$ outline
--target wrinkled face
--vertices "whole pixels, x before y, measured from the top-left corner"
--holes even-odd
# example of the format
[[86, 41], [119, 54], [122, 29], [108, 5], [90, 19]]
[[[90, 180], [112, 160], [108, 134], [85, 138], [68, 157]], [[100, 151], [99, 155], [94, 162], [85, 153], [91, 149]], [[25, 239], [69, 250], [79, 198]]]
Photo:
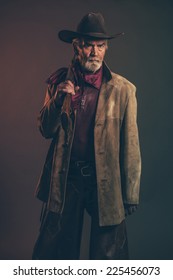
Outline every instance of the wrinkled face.
[[91, 40], [81, 40], [79, 44], [76, 46], [78, 54], [78, 59], [82, 67], [85, 71], [95, 73], [102, 65], [107, 47], [107, 41], [105, 40], [89, 41]]

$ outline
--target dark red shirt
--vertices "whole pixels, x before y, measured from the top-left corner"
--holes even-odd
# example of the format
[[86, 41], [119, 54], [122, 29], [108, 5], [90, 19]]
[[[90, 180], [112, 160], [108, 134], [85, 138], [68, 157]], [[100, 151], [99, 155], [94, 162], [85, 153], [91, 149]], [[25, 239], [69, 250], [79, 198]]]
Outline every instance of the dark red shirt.
[[72, 108], [77, 109], [76, 122], [74, 137], [74, 142], [73, 140], [71, 159], [74, 160], [79, 160], [94, 161], [94, 128], [95, 116], [98, 98], [99, 93], [102, 81], [102, 66], [96, 73], [92, 74], [84, 74], [84, 84], [82, 92], [80, 91], [72, 97]]

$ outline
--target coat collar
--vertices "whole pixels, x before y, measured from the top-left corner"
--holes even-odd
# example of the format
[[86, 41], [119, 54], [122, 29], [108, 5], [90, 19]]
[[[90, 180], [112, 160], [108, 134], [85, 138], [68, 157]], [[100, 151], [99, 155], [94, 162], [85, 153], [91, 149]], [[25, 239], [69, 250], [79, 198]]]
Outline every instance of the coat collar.
[[103, 77], [108, 81], [110, 81], [112, 78], [111, 70], [110, 70], [105, 61], [103, 61]]
[[100, 90], [98, 102], [96, 113], [95, 124], [99, 120], [100, 116], [103, 116], [103, 112], [105, 111], [105, 108], [111, 94], [112, 90], [112, 89], [114, 86], [111, 82], [112, 78], [112, 74], [110, 70], [104, 61], [103, 66], [103, 79], [102, 84]]

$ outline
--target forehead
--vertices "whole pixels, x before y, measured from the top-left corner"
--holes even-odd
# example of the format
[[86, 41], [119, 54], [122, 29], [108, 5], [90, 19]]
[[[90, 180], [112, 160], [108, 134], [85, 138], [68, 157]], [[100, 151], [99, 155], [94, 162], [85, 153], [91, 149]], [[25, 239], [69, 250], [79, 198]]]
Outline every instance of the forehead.
[[85, 44], [94, 45], [101, 45], [106, 43], [106, 40], [93, 40], [83, 39], [83, 41]]

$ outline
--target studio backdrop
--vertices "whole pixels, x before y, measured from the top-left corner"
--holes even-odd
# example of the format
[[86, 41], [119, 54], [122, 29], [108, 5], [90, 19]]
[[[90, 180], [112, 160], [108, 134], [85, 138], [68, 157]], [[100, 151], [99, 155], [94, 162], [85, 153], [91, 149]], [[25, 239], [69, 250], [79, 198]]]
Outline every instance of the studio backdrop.
[[[103, 13], [110, 34], [122, 32], [126, 35], [110, 41], [106, 61], [111, 70], [125, 77], [137, 86], [138, 115], [138, 121], [142, 158], [142, 169], [140, 207], [135, 214], [127, 218], [129, 245], [131, 259], [173, 259], [173, 244], [172, 240], [173, 232], [172, 212], [173, 180], [172, 164], [173, 152], [172, 105], [173, 101], [172, 84], [173, 38], [172, 34], [173, 18], [173, 2], [168, 0], [101, 0], [97, 1], [89, 0], [76, 0], [70, 1], [48, 0], [18, 0], [14, 1], [5, 0], [0, 2], [0, 133], [0, 183], [0, 259], [31, 259], [32, 250], [39, 230], [39, 219], [41, 204], [34, 196], [34, 192], [45, 158], [50, 141], [43, 139], [37, 128], [37, 117], [43, 103], [46, 87], [45, 81], [50, 74], [60, 67], [69, 65], [73, 54], [71, 45], [58, 41], [57, 32], [62, 29], [76, 30], [76, 25], [85, 14], [91, 11]], [[81, 251], [81, 259], [87, 258], [88, 250], [88, 236], [84, 233]], [[85, 228], [89, 228], [90, 224], [89, 218], [86, 214]]]

